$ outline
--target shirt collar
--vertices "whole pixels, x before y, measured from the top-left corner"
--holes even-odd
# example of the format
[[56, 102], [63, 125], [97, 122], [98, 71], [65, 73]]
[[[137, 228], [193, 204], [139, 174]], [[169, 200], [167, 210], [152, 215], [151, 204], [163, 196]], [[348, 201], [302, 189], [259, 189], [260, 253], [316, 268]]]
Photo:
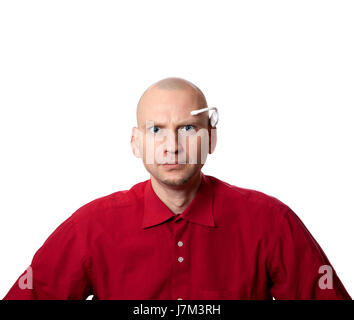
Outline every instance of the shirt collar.
[[[213, 206], [214, 194], [212, 184], [207, 176], [201, 173], [202, 177], [201, 183], [193, 199], [186, 209], [180, 214], [179, 214], [177, 219], [185, 219], [191, 222], [211, 227], [215, 227], [213, 212]], [[143, 229], [160, 224], [176, 216], [160, 199], [153, 190], [151, 183], [151, 179], [149, 179], [145, 185], [144, 196], [144, 212], [142, 226]]]

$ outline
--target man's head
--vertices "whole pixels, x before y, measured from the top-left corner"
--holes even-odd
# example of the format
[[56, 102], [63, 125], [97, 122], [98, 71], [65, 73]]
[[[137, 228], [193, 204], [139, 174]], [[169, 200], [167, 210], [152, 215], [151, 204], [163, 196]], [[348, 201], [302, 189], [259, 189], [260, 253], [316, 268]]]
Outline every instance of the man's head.
[[[137, 108], [137, 127], [133, 128], [131, 141], [132, 149], [135, 155], [142, 158], [145, 167], [153, 178], [164, 184], [172, 186], [179, 186], [183, 185], [200, 172], [206, 159], [207, 154], [212, 152], [211, 128], [207, 111], [194, 116], [190, 114], [191, 111], [207, 107], [207, 102], [204, 95], [200, 89], [189, 81], [179, 78], [166, 78], [155, 83], [148, 87], [140, 98]], [[217, 136], [213, 136], [214, 141]]]

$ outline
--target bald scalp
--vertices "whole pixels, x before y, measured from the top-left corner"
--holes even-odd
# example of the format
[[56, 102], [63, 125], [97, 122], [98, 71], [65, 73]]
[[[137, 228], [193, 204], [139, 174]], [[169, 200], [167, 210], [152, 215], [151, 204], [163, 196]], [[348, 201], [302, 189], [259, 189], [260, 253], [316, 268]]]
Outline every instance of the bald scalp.
[[203, 94], [199, 88], [195, 85], [189, 81], [181, 78], [174, 77], [170, 77], [161, 80], [152, 85], [157, 87], [161, 89], [174, 90], [181, 89], [179, 90], [185, 89], [189, 87], [194, 89], [198, 91], [202, 96]]
[[136, 118], [138, 123], [139, 119], [139, 115], [142, 107], [144, 98], [150, 91], [155, 89], [168, 90], [192, 90], [197, 94], [199, 103], [201, 108], [203, 107], [207, 107], [207, 102], [205, 96], [201, 90], [197, 86], [191, 82], [182, 78], [176, 77], [169, 77], [158, 81], [149, 86], [144, 92], [140, 98], [136, 110]]

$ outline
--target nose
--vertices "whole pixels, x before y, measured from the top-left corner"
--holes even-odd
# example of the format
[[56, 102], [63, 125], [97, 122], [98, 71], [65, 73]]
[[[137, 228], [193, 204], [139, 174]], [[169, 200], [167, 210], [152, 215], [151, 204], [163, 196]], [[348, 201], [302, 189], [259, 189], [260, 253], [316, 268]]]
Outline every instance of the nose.
[[174, 154], [178, 153], [179, 148], [178, 141], [178, 135], [173, 131], [169, 131], [169, 132], [166, 138], [165, 147], [166, 152], [169, 153]]

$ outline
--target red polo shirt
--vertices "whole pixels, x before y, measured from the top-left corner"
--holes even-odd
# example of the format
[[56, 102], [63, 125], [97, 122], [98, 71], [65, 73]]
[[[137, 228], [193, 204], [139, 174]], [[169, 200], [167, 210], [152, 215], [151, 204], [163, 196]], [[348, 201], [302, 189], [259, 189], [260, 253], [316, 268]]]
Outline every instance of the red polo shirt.
[[[34, 256], [32, 263], [32, 289], [27, 288], [21, 289], [19, 285], [21, 275], [4, 299], [83, 299], [92, 294], [97, 299], [273, 299], [351, 299], [321, 248], [294, 212], [278, 199], [258, 191], [233, 186], [214, 177], [202, 174], [202, 182], [193, 200], [183, 213], [176, 215], [160, 200], [153, 190], [150, 179], [135, 185], [129, 190], [117, 192], [94, 200], [80, 208], [54, 231]], [[333, 273], [332, 281], [321, 277], [330, 277], [330, 269]]]

